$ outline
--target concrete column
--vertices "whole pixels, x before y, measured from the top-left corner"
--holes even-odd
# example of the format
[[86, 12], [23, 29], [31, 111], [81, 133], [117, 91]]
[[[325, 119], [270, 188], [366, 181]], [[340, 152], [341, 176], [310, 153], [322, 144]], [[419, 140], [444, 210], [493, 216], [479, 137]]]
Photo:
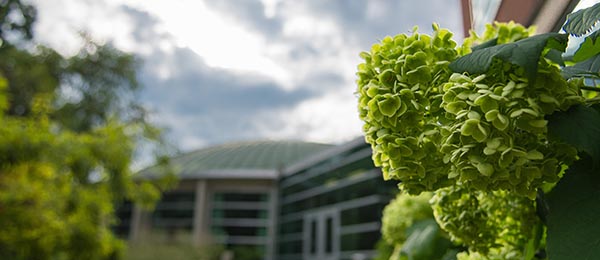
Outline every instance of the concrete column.
[[130, 223], [129, 240], [135, 242], [139, 240], [142, 227], [142, 210], [140, 206], [136, 204], [133, 204], [132, 211], [132, 213]]
[[200, 245], [206, 243], [207, 235], [208, 237], [207, 217], [211, 215], [207, 214], [209, 210], [207, 206], [208, 205], [207, 200], [208, 195], [207, 186], [206, 180], [199, 180], [196, 182], [195, 201], [194, 213], [193, 226], [193, 241], [194, 245]]
[[265, 260], [272, 260], [276, 259], [277, 243], [276, 244], [277, 238], [277, 234], [278, 226], [277, 228], [278, 218], [278, 209], [279, 197], [277, 184], [276, 182], [270, 187], [269, 198], [269, 210], [268, 214], [269, 220], [269, 224], [267, 230], [267, 239], [268, 241], [266, 245], [266, 255]]

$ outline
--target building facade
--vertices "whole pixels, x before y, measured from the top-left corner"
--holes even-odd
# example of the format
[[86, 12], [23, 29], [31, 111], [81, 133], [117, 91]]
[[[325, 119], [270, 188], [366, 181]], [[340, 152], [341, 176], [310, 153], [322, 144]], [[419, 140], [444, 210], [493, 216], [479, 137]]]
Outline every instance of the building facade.
[[[379, 239], [381, 212], [397, 190], [396, 183], [383, 181], [379, 170], [373, 166], [370, 147], [360, 138], [339, 146], [300, 142], [252, 142], [228, 144], [192, 152], [173, 158], [173, 165], [180, 174], [180, 182], [176, 188], [164, 194], [154, 210], [150, 213], [130, 204], [126, 204], [117, 212], [121, 221], [114, 231], [134, 241], [143, 241], [145, 237], [158, 235], [167, 240], [188, 240], [195, 244], [216, 243], [234, 253], [234, 259], [264, 259], [347, 259], [373, 256], [375, 244]], [[150, 167], [145, 173], [152, 172]]]
[[396, 183], [383, 181], [380, 170], [374, 167], [371, 157], [371, 148], [361, 138], [333, 148], [285, 169], [278, 183], [279, 196], [278, 233], [276, 238], [278, 247], [277, 260], [297, 260], [320, 259], [324, 260], [353, 259], [371, 259], [375, 254], [374, 247], [380, 236], [382, 210], [395, 195], [398, 189]]

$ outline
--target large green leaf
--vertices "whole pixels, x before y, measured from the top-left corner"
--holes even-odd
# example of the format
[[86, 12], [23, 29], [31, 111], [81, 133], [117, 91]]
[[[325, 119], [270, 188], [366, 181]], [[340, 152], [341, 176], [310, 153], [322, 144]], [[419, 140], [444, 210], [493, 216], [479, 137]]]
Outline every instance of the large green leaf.
[[577, 148], [579, 152], [584, 152], [591, 156], [595, 162], [600, 162], [600, 113], [592, 107], [581, 105], [572, 106], [569, 110], [562, 112], [556, 112], [547, 117], [548, 121], [548, 133], [551, 138], [557, 138]]
[[595, 25], [600, 19], [600, 2], [591, 7], [584, 9], [578, 11], [567, 16], [567, 21], [563, 27], [564, 31], [572, 35], [579, 36], [583, 35], [589, 32]]
[[563, 60], [562, 54], [563, 56], [563, 51], [561, 51], [554, 49], [550, 49], [546, 55], [544, 57], [555, 63], [559, 65], [564, 67], [565, 65], [564, 58]]
[[491, 47], [497, 45], [498, 38], [494, 38], [494, 39], [484, 42], [478, 45], [476, 45], [472, 47], [472, 51], [474, 51]]
[[600, 252], [600, 175], [592, 169], [592, 162], [588, 159], [578, 161], [569, 169], [564, 177], [548, 196], [550, 211], [548, 215], [547, 232], [547, 251], [549, 259], [556, 260], [594, 260], [599, 258]]
[[494, 58], [498, 58], [510, 63], [518, 65], [524, 68], [527, 77], [533, 78], [537, 70], [538, 62], [543, 51], [546, 47], [562, 51], [566, 48], [568, 36], [566, 34], [552, 33], [548, 33], [530, 37], [516, 42], [499, 45], [478, 49], [469, 54], [462, 57], [454, 61], [450, 64], [450, 68], [455, 72], [461, 73], [466, 72], [473, 74], [480, 74], [486, 72], [490, 67]]
[[584, 42], [580, 44], [579, 48], [578, 48], [573, 57], [573, 61], [577, 62], [585, 60], [600, 53], [600, 42], [596, 41], [597, 37], [600, 36], [600, 31], [595, 31], [595, 32], [585, 38]]
[[432, 260], [450, 257], [446, 255], [446, 254], [452, 244], [448, 239], [444, 237], [442, 231], [434, 219], [428, 219], [415, 223], [407, 232], [409, 235], [401, 250], [401, 255], [409, 260]]
[[575, 77], [599, 78], [600, 78], [600, 54], [598, 54], [582, 62], [580, 62], [572, 66], [564, 67], [561, 72], [562, 76], [567, 79]]

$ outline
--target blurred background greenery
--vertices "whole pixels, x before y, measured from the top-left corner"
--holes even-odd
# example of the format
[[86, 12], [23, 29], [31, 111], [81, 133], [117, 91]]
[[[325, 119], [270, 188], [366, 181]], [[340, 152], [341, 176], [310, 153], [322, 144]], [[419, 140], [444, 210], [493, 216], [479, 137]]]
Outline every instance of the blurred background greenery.
[[129, 245], [125, 255], [127, 260], [161, 260], [165, 259], [176, 260], [211, 260], [218, 259], [223, 250], [221, 246], [216, 245], [194, 246], [190, 243], [191, 239], [191, 234], [187, 233], [168, 234], [165, 232], [158, 232], [156, 231], [151, 234], [145, 234], [143, 238]]
[[[36, 17], [36, 8], [18, 0], [0, 1], [0, 233], [0, 259], [120, 259], [124, 257], [125, 243], [113, 235], [111, 228], [115, 223], [114, 209], [127, 199], [151, 208], [161, 191], [172, 185], [175, 179], [168, 166], [169, 146], [163, 142], [161, 131], [147, 121], [147, 111], [133, 98], [140, 87], [136, 80], [136, 71], [140, 62], [133, 56], [120, 51], [107, 44], [97, 44], [82, 33], [85, 43], [74, 57], [64, 57], [52, 49], [33, 43], [32, 27]], [[134, 181], [131, 166], [141, 144], [152, 146], [157, 163], [163, 166], [163, 177], [149, 182]]]

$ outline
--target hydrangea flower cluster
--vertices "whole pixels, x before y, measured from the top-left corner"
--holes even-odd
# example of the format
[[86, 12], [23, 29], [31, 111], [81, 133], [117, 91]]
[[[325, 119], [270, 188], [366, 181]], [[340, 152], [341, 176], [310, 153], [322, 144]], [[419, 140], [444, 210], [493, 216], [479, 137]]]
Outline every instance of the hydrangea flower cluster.
[[[506, 190], [531, 199], [535, 198], [537, 188], [543, 184], [558, 182], [561, 165], [575, 159], [576, 151], [572, 147], [548, 140], [545, 116], [583, 102], [579, 89], [581, 81], [568, 82], [562, 78], [556, 65], [544, 59], [539, 60], [538, 70], [534, 78], [526, 78], [522, 68], [497, 59], [485, 74], [471, 75], [452, 73], [448, 65], [461, 54], [467, 53], [464, 45], [458, 49], [449, 32], [434, 25], [434, 32], [432, 36], [417, 33], [387, 37], [373, 47], [369, 53], [363, 52], [360, 56], [366, 61], [358, 66], [358, 92], [360, 118], [365, 122], [364, 129], [366, 140], [373, 146], [373, 159], [376, 165], [381, 167], [385, 178], [401, 180], [400, 188], [413, 195], [457, 184], [473, 190]], [[517, 24], [497, 24], [489, 27], [483, 38], [471, 37], [466, 42], [483, 42], [495, 36], [497, 41], [508, 42], [527, 37], [530, 31]]]
[[439, 148], [442, 138], [437, 118], [445, 114], [441, 106], [442, 100], [441, 83], [446, 82], [451, 74], [448, 64], [457, 57], [456, 44], [451, 38], [452, 34], [447, 30], [441, 29], [434, 25], [434, 32], [432, 36], [415, 32], [410, 36], [402, 34], [394, 37], [387, 37], [379, 44], [373, 45], [370, 53], [362, 52], [361, 57], [366, 61], [358, 67], [358, 83], [359, 111], [361, 119], [365, 121], [364, 130], [367, 141], [372, 144], [374, 163], [383, 169], [384, 179], [397, 179], [402, 181], [403, 189], [412, 194], [417, 194], [426, 190], [434, 190], [451, 184], [447, 176], [449, 165], [440, 160], [443, 156]]
[[472, 192], [459, 187], [448, 187], [436, 191], [431, 201], [435, 218], [442, 229], [448, 232], [452, 241], [465, 245], [474, 256], [479, 254], [483, 255], [482, 259], [499, 259], [514, 260], [523, 259], [524, 246], [528, 243], [529, 239], [533, 236], [539, 221], [535, 211], [534, 202], [526, 198], [507, 191], [495, 191], [491, 192], [479, 191]]
[[440, 148], [444, 155], [443, 161], [452, 165], [448, 178], [455, 179], [459, 184], [479, 190], [507, 190], [532, 199], [536, 197], [536, 189], [545, 182], [553, 183], [559, 180], [560, 163], [569, 162], [575, 159], [577, 152], [573, 147], [560, 143], [552, 142], [547, 139], [547, 122], [544, 117], [558, 110], [565, 110], [572, 105], [583, 102], [583, 98], [579, 94], [578, 81], [568, 82], [563, 79], [555, 66], [542, 61], [534, 82], [530, 82], [522, 74], [522, 69], [499, 62], [489, 75], [480, 75], [474, 78], [459, 74], [453, 74], [442, 88], [444, 92], [442, 106], [446, 112], [446, 124], [442, 125], [444, 140]]

